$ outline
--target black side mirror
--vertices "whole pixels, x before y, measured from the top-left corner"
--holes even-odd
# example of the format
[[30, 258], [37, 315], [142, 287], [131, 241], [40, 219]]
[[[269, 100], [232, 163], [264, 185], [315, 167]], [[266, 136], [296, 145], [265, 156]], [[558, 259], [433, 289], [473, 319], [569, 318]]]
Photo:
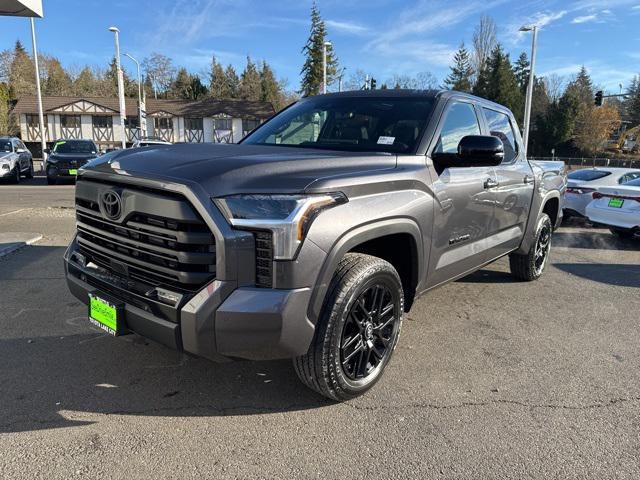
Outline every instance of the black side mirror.
[[504, 157], [504, 147], [503, 142], [498, 138], [493, 136], [473, 135], [462, 137], [459, 143], [457, 154], [452, 154], [434, 153], [432, 156], [434, 162], [438, 164], [441, 168], [456, 167], [472, 167], [495, 166], [500, 165]]

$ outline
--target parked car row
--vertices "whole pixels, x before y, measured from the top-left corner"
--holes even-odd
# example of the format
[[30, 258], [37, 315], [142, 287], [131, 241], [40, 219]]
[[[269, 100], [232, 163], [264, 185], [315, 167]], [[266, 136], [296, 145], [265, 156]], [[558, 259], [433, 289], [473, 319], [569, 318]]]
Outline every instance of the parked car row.
[[624, 168], [590, 168], [573, 171], [569, 174], [567, 187], [565, 195], [564, 210], [565, 217], [583, 217], [595, 224], [608, 227], [612, 233], [620, 237], [631, 238], [640, 233], [640, 170]]

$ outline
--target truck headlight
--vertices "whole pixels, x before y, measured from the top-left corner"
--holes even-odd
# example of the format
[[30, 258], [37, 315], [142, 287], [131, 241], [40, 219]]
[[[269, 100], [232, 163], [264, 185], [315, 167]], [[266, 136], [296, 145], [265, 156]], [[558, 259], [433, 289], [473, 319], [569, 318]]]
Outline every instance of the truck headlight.
[[283, 194], [268, 194], [237, 195], [212, 199], [216, 205], [227, 219], [231, 226], [242, 229], [261, 230], [268, 230], [272, 232], [273, 238], [274, 259], [281, 260], [290, 260], [294, 258], [313, 221], [322, 211], [347, 202], [346, 196], [341, 193], [329, 193], [327, 194], [293, 195]]

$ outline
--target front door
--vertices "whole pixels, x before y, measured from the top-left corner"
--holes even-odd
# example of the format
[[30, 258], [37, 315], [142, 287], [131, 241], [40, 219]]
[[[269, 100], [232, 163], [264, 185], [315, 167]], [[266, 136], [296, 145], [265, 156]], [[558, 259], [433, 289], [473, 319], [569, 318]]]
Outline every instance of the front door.
[[505, 113], [482, 107], [488, 129], [488, 133], [501, 139], [504, 146], [505, 155], [502, 164], [495, 167], [497, 184], [494, 190], [496, 198], [496, 206], [493, 219], [489, 230], [490, 238], [488, 256], [490, 260], [502, 256], [519, 247], [529, 216], [534, 186], [533, 172], [524, 155], [521, 141], [516, 128], [510, 117]]
[[[494, 211], [495, 195], [492, 188], [495, 181], [495, 173], [493, 167], [468, 167], [439, 169], [437, 164], [431, 163], [431, 173], [435, 198], [433, 236], [429, 264], [428, 287], [434, 286], [477, 268], [486, 262], [487, 238]], [[441, 120], [433, 153], [442, 153], [456, 155], [458, 144], [463, 137], [470, 135], [480, 135], [481, 131], [475, 104], [454, 100], [449, 103]]]

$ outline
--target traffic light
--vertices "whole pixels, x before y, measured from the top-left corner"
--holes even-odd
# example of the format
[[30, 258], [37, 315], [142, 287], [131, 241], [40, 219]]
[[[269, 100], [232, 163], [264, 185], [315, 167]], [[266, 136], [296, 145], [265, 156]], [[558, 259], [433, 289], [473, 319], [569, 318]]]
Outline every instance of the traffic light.
[[595, 106], [602, 106], [603, 104], [603, 91], [597, 91], [595, 95]]
[[376, 84], [377, 82], [375, 78], [371, 78], [370, 83], [370, 88], [371, 90], [375, 90], [376, 88]]

